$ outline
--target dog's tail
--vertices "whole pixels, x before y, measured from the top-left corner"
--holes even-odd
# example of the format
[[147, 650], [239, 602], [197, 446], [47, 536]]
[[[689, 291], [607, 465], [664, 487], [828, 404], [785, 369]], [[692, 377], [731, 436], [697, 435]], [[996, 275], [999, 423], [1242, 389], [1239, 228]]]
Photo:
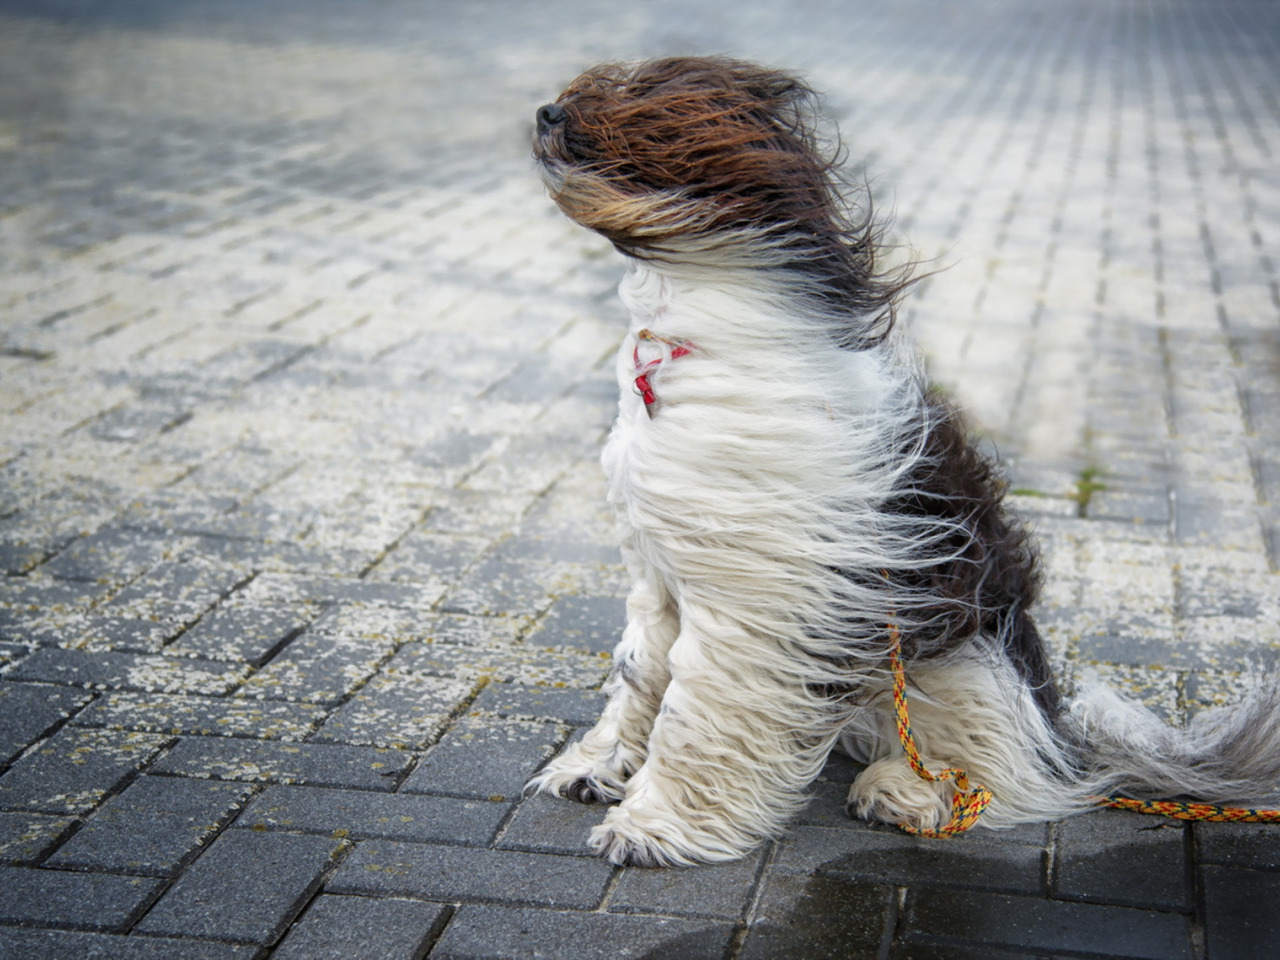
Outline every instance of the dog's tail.
[[1256, 675], [1242, 702], [1198, 713], [1186, 727], [1171, 727], [1146, 708], [1098, 682], [1082, 683], [1061, 721], [1062, 732], [1074, 742], [1085, 787], [1096, 796], [1120, 795], [1142, 800], [1185, 799], [1212, 805], [1255, 807], [1280, 805], [1280, 679], [1273, 674]]

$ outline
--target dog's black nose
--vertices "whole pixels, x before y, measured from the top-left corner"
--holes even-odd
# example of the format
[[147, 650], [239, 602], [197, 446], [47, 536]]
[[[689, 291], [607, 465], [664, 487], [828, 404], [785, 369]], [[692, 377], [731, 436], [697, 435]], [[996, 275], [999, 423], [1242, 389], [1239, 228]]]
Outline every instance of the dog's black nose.
[[536, 113], [536, 125], [538, 133], [544, 133], [551, 128], [564, 122], [567, 117], [566, 111], [557, 104], [553, 103], [540, 106]]

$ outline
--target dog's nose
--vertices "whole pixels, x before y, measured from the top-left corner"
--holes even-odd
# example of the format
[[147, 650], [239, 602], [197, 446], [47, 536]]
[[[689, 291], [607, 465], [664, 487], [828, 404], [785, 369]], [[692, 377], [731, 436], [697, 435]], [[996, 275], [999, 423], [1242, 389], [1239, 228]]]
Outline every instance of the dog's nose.
[[557, 104], [553, 103], [540, 106], [536, 113], [536, 125], [538, 133], [544, 133], [551, 128], [564, 122], [567, 116], [566, 111]]

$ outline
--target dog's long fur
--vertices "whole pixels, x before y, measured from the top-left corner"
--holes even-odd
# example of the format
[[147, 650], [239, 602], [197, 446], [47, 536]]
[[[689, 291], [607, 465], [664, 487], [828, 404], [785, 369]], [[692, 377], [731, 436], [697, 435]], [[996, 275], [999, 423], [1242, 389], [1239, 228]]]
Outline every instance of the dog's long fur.
[[[1039, 586], [1036, 555], [1025, 531], [1002, 507], [1003, 481], [968, 441], [958, 411], [930, 390], [916, 352], [893, 319], [910, 277], [880, 265], [876, 224], [837, 174], [837, 147], [821, 136], [812, 90], [792, 75], [732, 60], [683, 58], [596, 67], [539, 112], [534, 151], [552, 195], [566, 215], [609, 239], [630, 261], [620, 293], [633, 319], [616, 367], [622, 392], [618, 418], [603, 457], [633, 586], [603, 715], [594, 729], [535, 776], [530, 787], [586, 801], [620, 801], [591, 836], [594, 848], [617, 863], [660, 864], [733, 859], [781, 828], [837, 743], [868, 766], [852, 786], [848, 808], [857, 815], [929, 828], [949, 818], [951, 786], [923, 781], [912, 772], [897, 741], [887, 671], [890, 623], [900, 631], [911, 687], [912, 724], [927, 765], [962, 767], [994, 792], [987, 827], [1054, 818], [1091, 808], [1097, 795], [1120, 790], [1139, 796], [1189, 795], [1218, 802], [1275, 800], [1280, 779], [1280, 702], [1266, 690], [1238, 711], [1203, 715], [1189, 730], [1172, 730], [1139, 706], [1099, 687], [1063, 705], [1029, 612]], [[647, 405], [634, 384], [644, 368], [657, 401]]]

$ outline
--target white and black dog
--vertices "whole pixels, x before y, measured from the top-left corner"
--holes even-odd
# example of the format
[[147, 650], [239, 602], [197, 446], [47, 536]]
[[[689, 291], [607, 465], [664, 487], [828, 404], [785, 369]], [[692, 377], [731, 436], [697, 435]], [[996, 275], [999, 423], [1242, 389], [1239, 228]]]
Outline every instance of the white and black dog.
[[1280, 780], [1280, 700], [1264, 689], [1236, 710], [1202, 714], [1187, 730], [1176, 730], [1105, 688], [1086, 688], [1069, 701], [1060, 697], [1029, 610], [1038, 592], [1037, 559], [1026, 530], [1003, 509], [1004, 482], [969, 442], [957, 411], [930, 389], [916, 352], [893, 318], [910, 278], [877, 262], [878, 228], [836, 171], [838, 150], [820, 132], [813, 90], [790, 74], [727, 59], [679, 58], [593, 68], [536, 113], [535, 154], [552, 196], [569, 218], [609, 239], [629, 260], [620, 291], [632, 322], [617, 362], [621, 408], [603, 457], [632, 586], [603, 716], [592, 730], [533, 777], [529, 787], [585, 801], [619, 801], [592, 834], [593, 848], [617, 863], [662, 864], [733, 859], [781, 829], [837, 744], [866, 765], [848, 794], [851, 813], [928, 830], [948, 821], [954, 786], [915, 775], [897, 738], [887, 655], [898, 635], [911, 689], [911, 721], [926, 765], [961, 767], [995, 794], [983, 822], [992, 827], [1058, 817], [1091, 808], [1108, 792], [1226, 802], [1275, 801]]

